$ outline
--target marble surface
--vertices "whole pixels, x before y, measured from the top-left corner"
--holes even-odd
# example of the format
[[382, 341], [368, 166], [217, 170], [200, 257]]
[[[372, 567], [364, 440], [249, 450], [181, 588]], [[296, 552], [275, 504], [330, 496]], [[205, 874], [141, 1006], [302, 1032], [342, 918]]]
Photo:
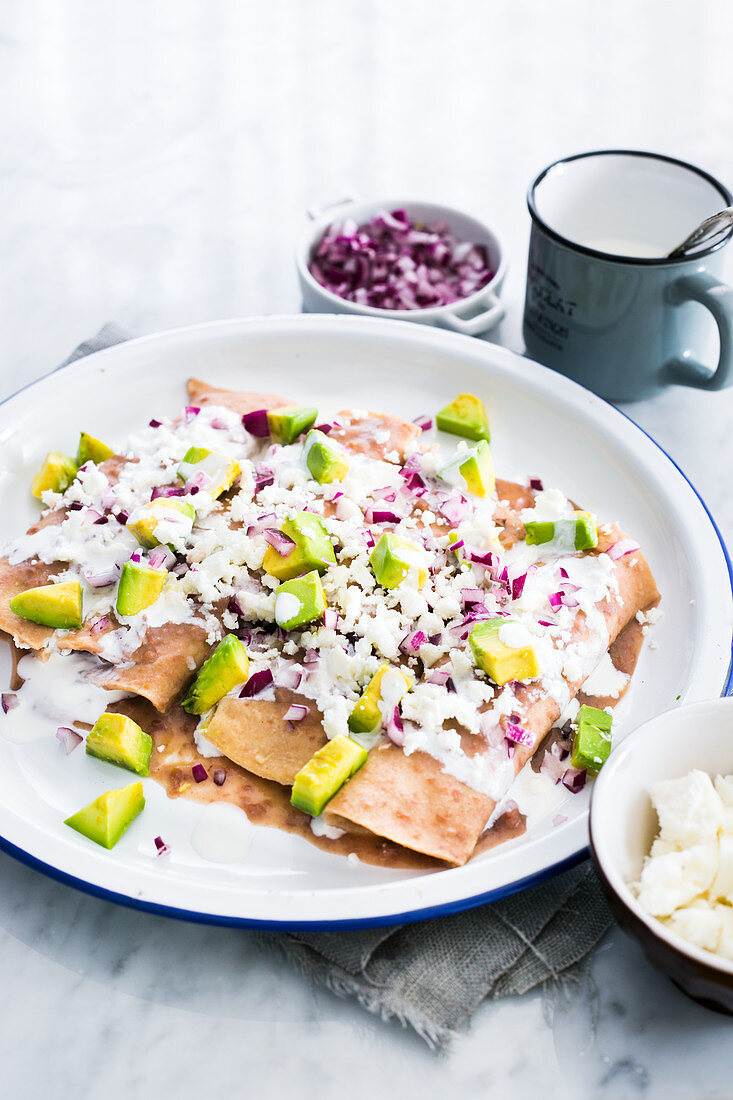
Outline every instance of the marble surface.
[[[511, 256], [507, 319], [492, 338], [521, 351], [520, 323], [528, 223], [523, 196], [531, 175], [555, 157], [592, 147], [646, 147], [696, 161], [731, 184], [733, 180], [733, 69], [728, 61], [733, 12], [727, 0], [619, 0], [613, 5], [577, 0], [455, 0], [451, 5], [414, 0], [298, 0], [185, 2], [5, 1], [0, 36], [0, 388], [4, 395], [50, 369], [79, 341], [112, 318], [143, 332], [227, 316], [298, 311], [299, 303], [291, 249], [307, 206], [347, 194], [420, 196], [467, 207], [496, 226]], [[1, 1094], [15, 1100], [78, 1100], [266, 1094], [275, 1097], [442, 1095], [529, 1098], [729, 1097], [733, 1058], [729, 1022], [686, 1001], [617, 930], [602, 944], [585, 979], [554, 1003], [535, 995], [481, 1007], [469, 1034], [438, 1059], [414, 1035], [308, 984], [246, 933], [183, 924], [128, 911], [71, 891], [0, 855]], [[671, 388], [659, 399], [627, 409], [676, 458], [706, 498], [727, 537], [733, 536], [733, 508], [728, 471], [733, 460], [733, 390], [716, 395]]]

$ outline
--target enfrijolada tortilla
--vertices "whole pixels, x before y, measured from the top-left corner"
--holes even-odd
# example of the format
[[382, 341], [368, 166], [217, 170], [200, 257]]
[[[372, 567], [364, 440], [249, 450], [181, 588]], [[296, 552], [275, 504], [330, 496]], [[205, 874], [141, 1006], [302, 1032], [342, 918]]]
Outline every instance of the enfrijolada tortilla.
[[[640, 548], [618, 529], [575, 507], [561, 491], [533, 478], [526, 484], [495, 481], [482, 402], [464, 394], [441, 413], [441, 426], [453, 432], [451, 454], [441, 456], [431, 432], [387, 414], [350, 408], [319, 424], [318, 412], [273, 395], [234, 393], [191, 379], [188, 408], [176, 419], [156, 418], [114, 450], [93, 439], [75, 476], [47, 463], [39, 485], [46, 511], [30, 531], [7, 546], [0, 564], [0, 626], [18, 645], [58, 662], [71, 650], [90, 654], [88, 675], [104, 688], [130, 694], [109, 709], [150, 728], [157, 752], [151, 770], [172, 792], [233, 800], [234, 780], [225, 788], [227, 764], [250, 816], [307, 832], [320, 844], [344, 853], [352, 841], [363, 857], [394, 863], [399, 850], [454, 866], [465, 863], [504, 808], [512, 782], [553, 726], [577, 718], [577, 693], [636, 614], [657, 604], [658, 592]], [[556, 778], [577, 778], [584, 747], [576, 748]], [[187, 780], [198, 765], [206, 777], [200, 784]], [[277, 815], [265, 812], [279, 790]], [[81, 600], [78, 620], [67, 606]]]

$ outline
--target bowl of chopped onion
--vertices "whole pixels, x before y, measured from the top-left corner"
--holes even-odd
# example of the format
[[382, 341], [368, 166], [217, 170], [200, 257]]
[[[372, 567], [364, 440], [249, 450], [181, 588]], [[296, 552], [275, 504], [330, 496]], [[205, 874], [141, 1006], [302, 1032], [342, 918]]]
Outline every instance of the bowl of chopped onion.
[[401, 319], [450, 329], [469, 335], [481, 335], [495, 326], [505, 314], [499, 296], [507, 267], [497, 235], [479, 220], [456, 209], [432, 203], [389, 200], [358, 202], [349, 198], [312, 214], [295, 253], [305, 312], [347, 313]]

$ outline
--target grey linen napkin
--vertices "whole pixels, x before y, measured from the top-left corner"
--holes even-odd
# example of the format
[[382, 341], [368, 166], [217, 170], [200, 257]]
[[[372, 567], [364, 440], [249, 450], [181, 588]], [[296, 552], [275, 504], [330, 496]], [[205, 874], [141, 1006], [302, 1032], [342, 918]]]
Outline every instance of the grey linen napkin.
[[[577, 979], [581, 964], [613, 923], [593, 867], [586, 861], [537, 886], [492, 903], [433, 920], [399, 926], [330, 932], [261, 933], [258, 940], [284, 953], [308, 976], [342, 996], [355, 997], [365, 1009], [385, 1019], [395, 1018], [415, 1029], [432, 1047], [443, 1047], [456, 1032], [466, 1028], [481, 1001], [523, 993], [541, 985], [558, 986]], [[67, 363], [130, 338], [134, 334], [111, 322], [74, 351]]]

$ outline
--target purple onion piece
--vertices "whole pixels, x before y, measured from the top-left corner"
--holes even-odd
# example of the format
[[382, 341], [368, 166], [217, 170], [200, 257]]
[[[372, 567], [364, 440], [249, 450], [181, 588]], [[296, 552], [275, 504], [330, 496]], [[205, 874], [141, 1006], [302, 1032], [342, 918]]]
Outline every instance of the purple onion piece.
[[573, 768], [568, 768], [563, 775], [561, 780], [564, 786], [572, 793], [578, 793], [584, 788], [586, 783], [587, 773], [585, 769], [580, 770]]
[[81, 744], [83, 739], [77, 731], [69, 727], [59, 726], [56, 731], [56, 737], [64, 747], [67, 756], [76, 748]]
[[156, 419], [151, 419], [149, 422], [149, 426], [153, 428], [157, 428], [161, 426], [162, 422]]
[[221, 768], [213, 769], [212, 776], [213, 781], [216, 786], [221, 786], [225, 783], [227, 774], [225, 769]]
[[429, 431], [433, 425], [433, 418], [426, 416], [418, 416], [413, 421], [420, 429], [422, 432]]
[[543, 491], [543, 483], [542, 479], [534, 477], [530, 477], [529, 482], [529, 487], [534, 491]]
[[282, 557], [286, 557], [291, 554], [295, 547], [295, 541], [281, 531], [273, 529], [266, 529], [264, 532], [264, 538], [273, 549]]
[[153, 488], [150, 499], [152, 501], [161, 498], [181, 497], [185, 495], [186, 490], [182, 487], [166, 486], [158, 486]]
[[250, 434], [258, 438], [265, 438], [269, 437], [270, 433], [269, 423], [266, 409], [260, 409], [243, 414], [242, 419], [242, 423], [246, 431]]
[[268, 669], [263, 669], [252, 674], [240, 690], [239, 698], [249, 698], [255, 696], [274, 683], [272, 672]]
[[192, 768], [192, 776], [197, 783], [200, 783], [204, 781], [208, 778], [208, 774], [204, 766], [200, 763], [196, 763]]
[[11, 710], [16, 708], [19, 704], [19, 700], [16, 693], [9, 692], [7, 693], [3, 693], [0, 697], [0, 701], [3, 713], [7, 714]]
[[301, 704], [292, 704], [282, 717], [284, 721], [293, 722], [297, 722], [302, 721], [307, 715], [310, 709], [306, 706]]

